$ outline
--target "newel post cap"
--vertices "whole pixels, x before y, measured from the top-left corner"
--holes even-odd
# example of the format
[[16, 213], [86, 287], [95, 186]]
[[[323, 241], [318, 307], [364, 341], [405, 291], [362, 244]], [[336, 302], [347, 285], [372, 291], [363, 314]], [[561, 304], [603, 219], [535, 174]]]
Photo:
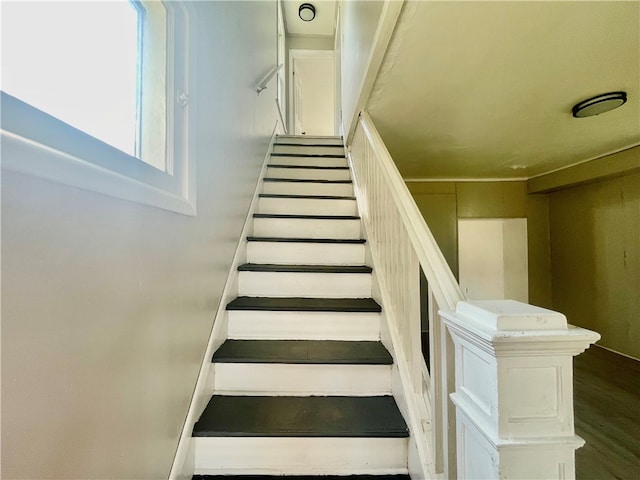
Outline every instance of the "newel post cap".
[[513, 300], [483, 300], [473, 301], [458, 302], [456, 309], [457, 314], [472, 319], [484, 327], [494, 330], [520, 331], [543, 330], [567, 330], [567, 321], [565, 316], [561, 313]]

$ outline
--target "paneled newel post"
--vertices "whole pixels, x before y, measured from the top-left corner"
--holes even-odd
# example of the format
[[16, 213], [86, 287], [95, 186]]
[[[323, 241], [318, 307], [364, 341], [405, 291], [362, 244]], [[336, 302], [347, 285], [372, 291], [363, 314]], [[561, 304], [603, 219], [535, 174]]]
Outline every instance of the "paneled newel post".
[[601, 337], [597, 333], [568, 325], [565, 316], [556, 312], [510, 300], [460, 302], [454, 313], [441, 312], [455, 345], [455, 392], [450, 396], [456, 407], [457, 475], [461, 479], [570, 479], [575, 477], [575, 450], [585, 442], [574, 433], [572, 359]]

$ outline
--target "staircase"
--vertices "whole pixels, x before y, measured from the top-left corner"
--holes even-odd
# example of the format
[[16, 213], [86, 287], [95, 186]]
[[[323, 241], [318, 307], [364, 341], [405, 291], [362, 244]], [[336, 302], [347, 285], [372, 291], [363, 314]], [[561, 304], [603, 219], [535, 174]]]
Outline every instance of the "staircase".
[[372, 270], [365, 260], [365, 246], [350, 175], [340, 137], [288, 137], [278, 136], [263, 183], [251, 236], [247, 238], [247, 263], [238, 268], [238, 297], [227, 305], [228, 337], [212, 357], [214, 394], [193, 430], [196, 480], [224, 476], [287, 475], [291, 476], [376, 475], [375, 479], [407, 477], [408, 429], [392, 395], [392, 357], [381, 342], [381, 308], [372, 298]]

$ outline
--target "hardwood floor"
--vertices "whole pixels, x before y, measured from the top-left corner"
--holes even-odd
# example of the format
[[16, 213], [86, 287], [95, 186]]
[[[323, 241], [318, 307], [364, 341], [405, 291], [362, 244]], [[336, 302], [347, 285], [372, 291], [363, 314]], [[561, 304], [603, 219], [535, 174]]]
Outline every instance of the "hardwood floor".
[[640, 479], [640, 362], [594, 346], [574, 359], [574, 389], [575, 429], [577, 434], [586, 440], [586, 445], [576, 451], [576, 479], [581, 480], [604, 480], [613, 479], [636, 480]]

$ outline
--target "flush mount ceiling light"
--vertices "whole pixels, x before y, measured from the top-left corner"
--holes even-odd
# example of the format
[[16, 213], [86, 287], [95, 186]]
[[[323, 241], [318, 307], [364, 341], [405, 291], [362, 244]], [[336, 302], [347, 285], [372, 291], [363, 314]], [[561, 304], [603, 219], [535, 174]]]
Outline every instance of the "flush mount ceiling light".
[[593, 116], [612, 110], [621, 106], [627, 101], [627, 92], [619, 91], [599, 95], [585, 100], [575, 105], [572, 109], [573, 117], [578, 118]]
[[299, 16], [303, 21], [308, 22], [312, 21], [315, 17], [316, 12], [315, 8], [312, 4], [308, 3], [302, 3], [299, 8]]

